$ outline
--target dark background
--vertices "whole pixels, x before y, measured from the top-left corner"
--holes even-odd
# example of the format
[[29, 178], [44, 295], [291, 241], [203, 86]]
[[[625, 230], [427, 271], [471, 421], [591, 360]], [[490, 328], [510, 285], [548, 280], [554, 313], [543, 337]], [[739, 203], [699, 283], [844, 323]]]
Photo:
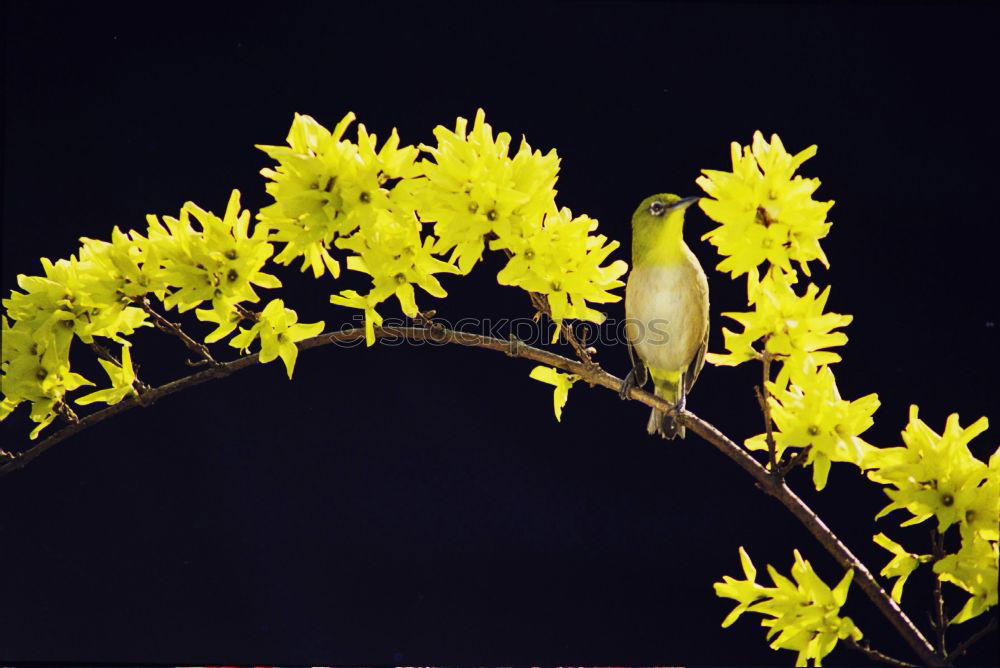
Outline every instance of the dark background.
[[[558, 203], [600, 219], [602, 232], [629, 245], [629, 215], [641, 197], [661, 191], [695, 194], [699, 168], [729, 168], [729, 141], [749, 143], [754, 129], [778, 133], [793, 153], [815, 142], [821, 151], [802, 171], [824, 181], [817, 198], [837, 200], [825, 249], [833, 264], [815, 280], [834, 285], [829, 309], [856, 315], [837, 375], [845, 399], [877, 391], [883, 402], [867, 440], [895, 446], [912, 402], [935, 430], [956, 410], [966, 424], [985, 414], [995, 423], [972, 447], [984, 459], [996, 447], [1000, 302], [996, 296], [996, 8], [983, 5], [487, 5], [431, 9], [298, 3], [253, 7], [146, 3], [130, 6], [32, 3], [6, 4], [2, 292], [7, 295], [19, 273], [41, 273], [38, 257], [67, 257], [83, 236], [108, 239], [113, 226], [145, 230], [144, 214], [175, 214], [186, 199], [221, 213], [233, 186], [253, 210], [268, 203], [258, 171], [271, 163], [252, 144], [282, 144], [294, 112], [309, 113], [330, 128], [350, 109], [380, 138], [397, 126], [405, 143], [432, 142], [432, 128], [484, 108], [493, 126], [562, 156]], [[755, 616], [718, 628], [732, 604], [713, 597], [712, 582], [739, 573], [738, 546], [787, 573], [796, 546], [831, 586], [843, 572], [786, 510], [760, 493], [741, 470], [696, 436], [670, 444], [645, 437], [646, 409], [581, 385], [572, 391], [561, 425], [553, 419], [550, 388], [527, 378], [532, 364], [477, 350], [373, 347], [305, 352], [289, 384], [279, 363], [251, 369], [118, 417], [61, 444], [22, 471], [0, 479], [0, 658], [8, 660], [193, 663], [547, 663], [793, 664], [794, 654], [768, 650]], [[799, 472], [791, 482], [874, 571], [889, 559], [870, 539], [879, 529], [924, 552], [930, 524], [899, 531], [897, 519], [871, 520], [887, 499], [849, 466], [837, 465], [823, 495]], [[761, 430], [752, 388], [759, 369], [705, 368], [688, 406], [739, 441]], [[525, 294], [496, 285], [494, 257], [465, 280], [444, 277], [449, 299], [417, 298], [445, 318], [530, 316]], [[714, 272], [715, 250], [697, 239], [710, 223], [693, 210], [686, 238], [711, 275], [713, 328], [710, 350], [722, 351], [720, 312], [743, 309], [744, 284]], [[345, 322], [353, 312], [326, 303], [337, 284], [300, 275], [296, 269], [278, 269], [286, 302], [306, 321]], [[183, 374], [184, 349], [158, 332], [142, 331], [133, 349], [146, 382], [161, 383]], [[913, 656], [856, 586], [845, 609], [877, 647], [910, 661]], [[903, 601], [926, 633], [929, 590], [918, 572]], [[29, 424], [23, 406], [0, 430], [5, 448], [23, 448]], [[602, 349], [597, 357], [612, 373], [627, 371], [621, 346]], [[96, 382], [105, 378], [82, 348], [73, 362]], [[828, 663], [861, 664], [865, 658], [841, 646]], [[995, 634], [967, 662], [994, 662]], [[951, 632], [953, 645], [984, 623], [982, 617]], [[188, 329], [203, 336], [210, 329], [188, 317]], [[346, 276], [339, 287], [365, 284]], [[605, 309], [621, 318], [621, 302]]]

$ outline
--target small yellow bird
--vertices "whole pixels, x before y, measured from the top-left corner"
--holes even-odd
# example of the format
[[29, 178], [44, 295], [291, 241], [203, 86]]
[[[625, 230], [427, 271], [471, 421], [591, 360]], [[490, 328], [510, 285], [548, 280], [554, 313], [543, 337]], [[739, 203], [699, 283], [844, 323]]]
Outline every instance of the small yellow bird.
[[[632, 216], [633, 240], [632, 269], [627, 281], [625, 302], [626, 320], [625, 331], [633, 367], [622, 386], [621, 397], [626, 398], [631, 387], [646, 385], [647, 375], [652, 377], [656, 395], [683, 410], [687, 395], [703, 366], [709, 331], [709, 302], [707, 278], [699, 262], [683, 240], [683, 222], [686, 208], [697, 201], [698, 197], [681, 198], [672, 194], [657, 194], [644, 199]], [[658, 434], [667, 439], [685, 436], [685, 427], [654, 408], [646, 428], [649, 434]]]

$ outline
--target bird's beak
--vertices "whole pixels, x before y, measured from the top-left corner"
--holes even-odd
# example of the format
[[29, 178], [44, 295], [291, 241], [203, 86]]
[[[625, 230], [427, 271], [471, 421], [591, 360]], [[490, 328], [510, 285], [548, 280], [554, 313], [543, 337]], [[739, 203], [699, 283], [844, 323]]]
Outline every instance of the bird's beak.
[[670, 210], [683, 210], [687, 208], [702, 198], [698, 196], [694, 196], [681, 199], [676, 203], [670, 207]]

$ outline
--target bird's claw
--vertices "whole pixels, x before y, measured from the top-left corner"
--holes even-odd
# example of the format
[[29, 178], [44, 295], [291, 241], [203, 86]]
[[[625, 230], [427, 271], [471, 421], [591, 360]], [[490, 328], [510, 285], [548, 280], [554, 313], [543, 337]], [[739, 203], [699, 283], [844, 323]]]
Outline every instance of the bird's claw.
[[636, 370], [634, 366], [626, 376], [621, 385], [619, 393], [620, 400], [624, 400], [628, 399], [631, 389], [636, 386]]

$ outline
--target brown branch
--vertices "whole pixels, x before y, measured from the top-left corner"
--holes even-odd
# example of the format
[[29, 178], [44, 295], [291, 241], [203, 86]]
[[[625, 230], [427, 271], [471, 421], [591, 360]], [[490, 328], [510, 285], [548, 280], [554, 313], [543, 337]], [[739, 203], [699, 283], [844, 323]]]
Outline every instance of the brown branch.
[[[564, 324], [560, 329], [560, 334], [573, 349], [578, 358], [585, 364], [590, 367], [594, 367], [598, 365], [593, 361], [590, 351], [576, 337], [574, 332], [569, 324]], [[543, 314], [547, 316], [551, 319], [551, 308], [546, 295], [532, 291], [528, 291], [532, 304], [536, 310], [536, 314]], [[503, 250], [508, 259], [512, 258], [514, 254], [508, 249]]]
[[[947, 656], [945, 632], [947, 627], [942, 588], [940, 579], [935, 576], [934, 597], [934, 611], [935, 617], [933, 625], [937, 636], [937, 651], [942, 656]], [[933, 560], [932, 564], [944, 558], [943, 537], [935, 527], [931, 531]]]
[[[944, 666], [943, 660], [900, 608], [881, 587], [864, 564], [852, 553], [803, 501], [748, 453], [713, 426], [688, 411], [676, 411], [673, 405], [634, 386], [627, 395], [632, 399], [667, 413], [672, 413], [692, 431], [710, 443], [753, 477], [760, 488], [783, 504], [813, 535], [844, 569], [854, 569], [856, 582], [902, 636], [925, 665]], [[575, 374], [592, 385], [599, 385], [618, 393], [623, 381], [596, 365], [574, 360], [519, 342], [514, 346], [511, 342], [487, 336], [460, 332], [438, 326], [434, 327], [375, 327], [375, 336], [443, 342], [498, 351], [509, 356], [527, 359]], [[138, 405], [137, 398], [131, 398], [85, 417], [76, 424], [66, 427], [21, 454], [14, 460], [0, 466], [0, 475], [19, 469], [56, 444], [81, 431]], [[151, 390], [147, 396], [150, 401], [214, 379], [224, 377], [257, 363], [259, 357], [255, 354], [210, 368]], [[317, 336], [298, 343], [300, 351], [337, 342], [350, 342], [365, 339], [365, 328], [352, 328]]]
[[764, 349], [761, 355], [762, 361], [762, 384], [757, 392], [758, 398], [764, 418], [769, 458], [769, 471], [775, 476], [780, 477], [782, 474], [778, 467], [775, 441], [773, 433], [773, 421], [771, 415], [769, 403], [769, 391], [766, 384], [771, 381], [770, 365], [772, 357], [766, 348], [768, 337], [764, 337]]
[[958, 658], [966, 652], [974, 644], [998, 628], [998, 619], [995, 615], [988, 624], [970, 637], [949, 654], [946, 659], [946, 663], [950, 665]]
[[805, 446], [789, 457], [780, 468], [780, 476], [783, 478], [798, 466], [804, 464], [808, 457], [808, 455], [812, 446]]
[[847, 645], [856, 650], [864, 653], [874, 660], [896, 666], [907, 668], [916, 668], [916, 664], [908, 663], [885, 654], [871, 647], [866, 642], [860, 643], [852, 638], [848, 637], [845, 641]]
[[220, 364], [211, 355], [207, 346], [191, 338], [184, 332], [179, 324], [170, 321], [153, 309], [147, 297], [141, 297], [135, 301], [151, 318], [155, 326], [160, 330], [180, 338], [184, 345], [202, 358], [200, 363], [188, 363], [192, 366], [207, 363], [214, 366]]

